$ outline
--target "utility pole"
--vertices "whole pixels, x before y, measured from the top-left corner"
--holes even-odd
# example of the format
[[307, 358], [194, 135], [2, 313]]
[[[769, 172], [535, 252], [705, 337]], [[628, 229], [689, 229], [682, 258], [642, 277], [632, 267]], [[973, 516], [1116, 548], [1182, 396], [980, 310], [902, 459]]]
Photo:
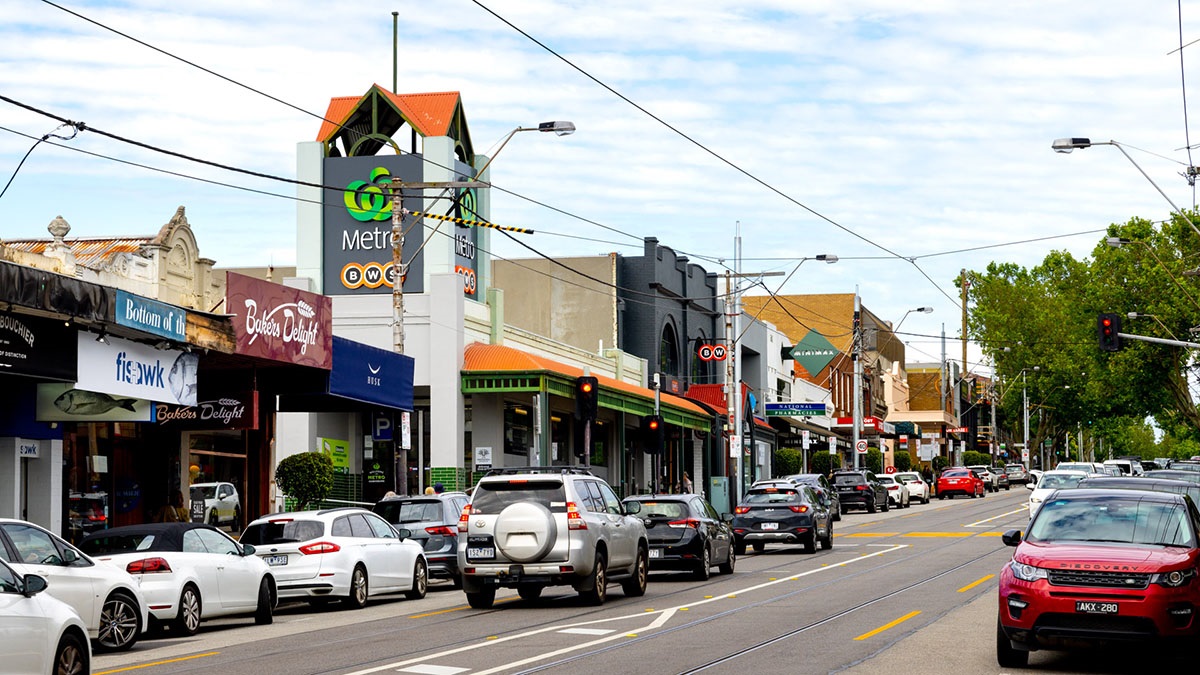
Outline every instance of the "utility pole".
[[852, 347], [853, 376], [852, 449], [855, 471], [860, 468], [858, 445], [861, 435], [862, 413], [862, 371], [861, 348], [862, 344], [861, 325], [861, 308], [858, 288], [856, 284], [854, 301]]

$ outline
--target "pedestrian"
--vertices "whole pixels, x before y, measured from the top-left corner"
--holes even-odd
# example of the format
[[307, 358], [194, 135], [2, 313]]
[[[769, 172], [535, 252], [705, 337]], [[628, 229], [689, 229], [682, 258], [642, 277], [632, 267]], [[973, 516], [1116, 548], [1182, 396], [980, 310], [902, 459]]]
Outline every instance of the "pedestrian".
[[693, 484], [689, 476], [688, 472], [684, 471], [682, 477], [683, 493], [693, 493]]
[[443, 484], [440, 482], [434, 483], [434, 492], [438, 494], [444, 493], [445, 489]]

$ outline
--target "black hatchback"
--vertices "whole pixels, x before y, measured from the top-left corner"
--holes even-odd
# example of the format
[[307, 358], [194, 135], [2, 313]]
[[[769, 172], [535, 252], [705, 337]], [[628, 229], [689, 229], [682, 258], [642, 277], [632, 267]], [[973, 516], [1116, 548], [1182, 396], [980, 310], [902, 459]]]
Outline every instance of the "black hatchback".
[[824, 549], [832, 548], [832, 514], [810, 486], [799, 485], [794, 487], [767, 487], [751, 488], [736, 508], [732, 524], [735, 540], [735, 551], [739, 556], [745, 552], [747, 544], [753, 545], [755, 552], [762, 552], [767, 542], [793, 544], [802, 544], [806, 553], [815, 552], [817, 542]]
[[708, 580], [713, 565], [717, 565], [721, 574], [733, 574], [736, 561], [733, 542], [733, 532], [729, 522], [734, 517], [727, 513], [722, 516], [698, 494], [672, 494], [668, 495], [644, 495], [625, 498], [624, 503], [636, 502], [641, 505], [640, 515], [645, 526], [649, 547], [649, 569], [654, 570], [690, 570], [697, 580]]
[[889, 504], [886, 490], [872, 472], [864, 470], [858, 471], [841, 471], [833, 473], [833, 482], [843, 511], [849, 507], [864, 507], [868, 513], [875, 513], [878, 508], [885, 512], [889, 510]]
[[376, 503], [372, 510], [398, 528], [404, 528], [410, 531], [410, 539], [422, 545], [427, 562], [429, 578], [450, 578], [455, 588], [461, 588], [462, 582], [458, 567], [458, 523], [463, 508], [470, 499], [463, 492], [447, 492], [417, 496], [401, 496], [386, 498]]

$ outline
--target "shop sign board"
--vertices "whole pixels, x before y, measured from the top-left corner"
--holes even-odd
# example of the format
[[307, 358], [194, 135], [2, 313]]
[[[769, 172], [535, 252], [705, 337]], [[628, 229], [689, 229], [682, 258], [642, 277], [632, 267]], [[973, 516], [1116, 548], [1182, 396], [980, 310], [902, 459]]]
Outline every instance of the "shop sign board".
[[823, 416], [827, 414], [827, 405], [821, 401], [817, 403], [765, 403], [766, 417], [781, 416], [804, 417], [817, 416]]
[[328, 394], [402, 410], [413, 410], [413, 384], [415, 361], [412, 357], [381, 349], [336, 336], [333, 336], [333, 366], [329, 374]]
[[77, 376], [77, 362], [76, 331], [65, 327], [63, 322], [0, 311], [0, 374], [10, 374], [73, 382]]
[[492, 469], [492, 447], [488, 446], [476, 447], [474, 453], [475, 471], [486, 471]]
[[108, 336], [105, 343], [98, 341], [89, 333], [79, 332], [78, 337], [78, 376], [76, 384], [79, 389], [128, 398], [140, 398], [154, 401], [193, 405], [197, 403], [196, 389], [199, 355], [176, 350], [160, 350], [150, 345]]
[[36, 386], [35, 417], [38, 422], [151, 422], [154, 418], [154, 405], [146, 399], [116, 396], [81, 389], [70, 383], [43, 383]]
[[187, 311], [183, 308], [164, 303], [117, 289], [115, 293], [116, 305], [114, 311], [117, 324], [181, 342], [186, 342]]
[[804, 367], [809, 374], [815, 376], [822, 371], [840, 352], [832, 343], [816, 330], [810, 330], [800, 342], [795, 345], [790, 352], [791, 357], [795, 362]]
[[40, 446], [37, 440], [28, 440], [17, 437], [16, 444], [18, 457], [28, 459], [35, 459], [40, 457], [39, 450]]
[[371, 439], [374, 441], [392, 441], [394, 434], [394, 428], [393, 416], [389, 413], [376, 411], [372, 416], [372, 434]]
[[320, 446], [320, 451], [328, 455], [331, 459], [335, 473], [346, 474], [350, 472], [349, 444], [347, 440], [342, 440], [323, 438], [317, 438]]
[[219, 396], [198, 400], [196, 406], [187, 406], [165, 403], [156, 404], [154, 419], [158, 426], [190, 430], [241, 430], [258, 428], [258, 391], [232, 392]]
[[329, 297], [227, 271], [226, 308], [232, 314], [236, 343], [236, 353], [261, 358], [325, 369], [332, 368], [332, 301]]

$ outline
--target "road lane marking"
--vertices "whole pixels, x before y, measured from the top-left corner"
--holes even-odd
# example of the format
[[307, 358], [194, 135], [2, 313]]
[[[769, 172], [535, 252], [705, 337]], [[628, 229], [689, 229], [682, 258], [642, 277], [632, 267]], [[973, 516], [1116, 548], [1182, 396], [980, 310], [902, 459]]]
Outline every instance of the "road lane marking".
[[1003, 536], [1004, 532], [981, 532], [974, 535], [980, 537], [999, 537]]
[[558, 632], [566, 634], [573, 634], [598, 636], [607, 635], [616, 631], [613, 629], [602, 629], [577, 627], [575, 628], [569, 628], [558, 631]]
[[879, 537], [896, 536], [900, 533], [892, 532], [857, 532], [853, 533], [841, 534], [835, 533], [834, 536], [839, 537], [855, 538], [862, 537]]
[[903, 616], [876, 629], [854, 638], [857, 641], [862, 641], [881, 633], [894, 627], [920, 614], [922, 612], [917, 610]]
[[[345, 675], [365, 675], [443, 659], [456, 655], [516, 640], [565, 629], [641, 618], [648, 615], [639, 613], [563, 625], [548, 626], [510, 635], [497, 639], [460, 646], [437, 653], [354, 671]], [[601, 637], [594, 640], [573, 645], [551, 652], [539, 654], [524, 660], [500, 665], [490, 670], [478, 672], [474, 675], [487, 675], [574, 651], [578, 651], [626, 637], [635, 637], [641, 633], [661, 627], [682, 607], [692, 608], [736, 596], [735, 593], [727, 596], [717, 596], [661, 610], [659, 616], [654, 621], [621, 634]], [[747, 593], [791, 581], [820, 572], [850, 565], [857, 562], [909, 547], [907, 544], [897, 544], [885, 549], [824, 567], [816, 568], [774, 581], [768, 581], [741, 589], [738, 593]]]
[[420, 664], [401, 669], [396, 672], [411, 673], [417, 675], [456, 675], [468, 671], [468, 668], [445, 666], [441, 666], [429, 664]]
[[92, 675], [111, 675], [109, 674], [131, 671], [161, 665], [186, 661], [206, 657], [218, 655], [221, 652], [212, 652], [197, 654], [176, 658], [163, 660], [137, 665], [113, 669], [95, 673]]
[[995, 577], [995, 574], [989, 574], [957, 590], [958, 593], [962, 593], [971, 589]]
[[973, 523], [962, 526], [967, 528], [980, 526], [982, 524], [1018, 513], [1025, 512], [1029, 509], [1022, 507], [1009, 512], [1004, 513], [982, 520], [977, 521]]
[[902, 537], [932, 537], [955, 538], [973, 537], [976, 533], [966, 532], [910, 532], [899, 535]]

